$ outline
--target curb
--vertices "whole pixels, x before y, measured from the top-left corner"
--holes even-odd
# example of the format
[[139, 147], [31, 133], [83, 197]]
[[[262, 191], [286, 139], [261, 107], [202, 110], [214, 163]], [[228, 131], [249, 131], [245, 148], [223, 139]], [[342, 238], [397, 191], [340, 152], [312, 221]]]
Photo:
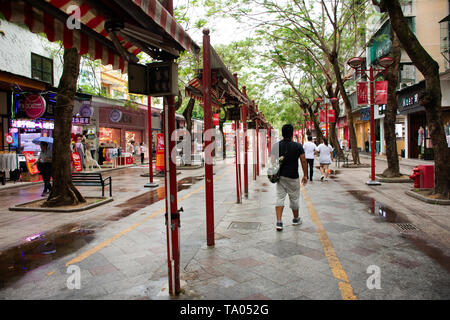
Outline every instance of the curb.
[[[410, 190], [405, 191], [406, 194], [414, 198], [427, 203], [437, 205], [450, 205], [450, 200], [434, 199], [430, 199], [427, 197], [421, 195], [413, 191], [416, 189], [412, 189]], [[417, 189], [418, 190], [429, 190], [427, 189]]]
[[[408, 178], [383, 178], [376, 175], [375, 180], [380, 182], [387, 183], [410, 183], [414, 182], [410, 179]], [[402, 174], [402, 175], [406, 176], [403, 174]]]
[[[78, 212], [88, 210], [99, 206], [113, 201], [113, 200], [112, 196], [111, 198], [104, 198], [106, 199], [92, 204], [85, 207], [72, 209], [67, 209], [47, 208], [32, 208], [20, 207], [22, 206], [33, 203], [39, 201], [43, 200], [41, 199], [35, 200], [17, 205], [13, 207], [7, 208], [11, 211], [25, 211], [46, 212], [61, 212], [65, 213], [74, 212]], [[86, 197], [84, 198], [88, 198], [90, 197]]]

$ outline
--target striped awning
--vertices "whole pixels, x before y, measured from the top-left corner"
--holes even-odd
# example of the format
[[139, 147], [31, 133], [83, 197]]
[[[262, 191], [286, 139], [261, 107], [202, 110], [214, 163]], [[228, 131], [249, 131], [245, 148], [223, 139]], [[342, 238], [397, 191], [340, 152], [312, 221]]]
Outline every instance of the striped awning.
[[183, 29], [163, 6], [156, 0], [132, 0], [137, 5], [161, 27], [165, 30], [168, 35], [169, 35], [186, 50], [190, 52], [195, 56], [198, 56], [200, 49], [199, 47], [190, 37]]
[[[192, 79], [185, 88], [185, 95], [198, 101], [203, 105], [204, 103], [203, 91], [203, 87], [201, 79], [197, 78]], [[211, 90], [212, 105], [215, 110], [219, 109], [222, 104], [226, 102], [226, 101], [223, 97], [219, 97], [219, 95], [216, 90], [212, 89]]]
[[[45, 33], [50, 42], [61, 41], [65, 48], [77, 48], [80, 55], [88, 54], [91, 59], [95, 60], [100, 59], [103, 65], [112, 65], [114, 69], [120, 69], [123, 73], [127, 73], [127, 60], [137, 62], [136, 55], [142, 51], [134, 42], [128, 41], [118, 33], [113, 35], [106, 30], [105, 25], [107, 21], [104, 13], [91, 5], [92, 1], [78, 0], [0, 0], [0, 10], [8, 21], [20, 24], [24, 24], [34, 33]], [[143, 11], [159, 26], [183, 48], [197, 55], [200, 50], [197, 46], [157, 0], [126, 0], [126, 5]], [[81, 24], [81, 28], [67, 28], [67, 17], [73, 14], [74, 9], [78, 10], [79, 18], [73, 15]], [[168, 45], [162, 42], [160, 44], [163, 49]], [[139, 45], [146, 44], [144, 39]], [[150, 46], [157, 47], [154, 42]]]

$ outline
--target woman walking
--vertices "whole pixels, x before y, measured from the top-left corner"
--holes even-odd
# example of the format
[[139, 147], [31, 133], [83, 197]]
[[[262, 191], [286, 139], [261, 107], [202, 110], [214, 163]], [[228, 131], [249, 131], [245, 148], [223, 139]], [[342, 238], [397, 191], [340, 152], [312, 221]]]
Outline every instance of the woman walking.
[[333, 148], [329, 146], [327, 138], [323, 138], [323, 143], [322, 143], [316, 148], [316, 152], [320, 152], [319, 159], [321, 176], [320, 180], [323, 181], [327, 181], [328, 179], [329, 171], [328, 173], [329, 167], [333, 159], [333, 154], [332, 156]]

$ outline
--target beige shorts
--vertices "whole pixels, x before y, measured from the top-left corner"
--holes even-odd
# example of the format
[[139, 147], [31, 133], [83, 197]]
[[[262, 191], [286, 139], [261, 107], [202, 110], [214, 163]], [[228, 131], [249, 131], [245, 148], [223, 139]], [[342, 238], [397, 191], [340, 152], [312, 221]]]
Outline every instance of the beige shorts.
[[298, 210], [299, 208], [300, 186], [300, 182], [299, 178], [295, 179], [288, 178], [281, 175], [279, 180], [276, 185], [276, 206], [284, 206], [286, 195], [289, 195], [290, 207], [293, 210]]

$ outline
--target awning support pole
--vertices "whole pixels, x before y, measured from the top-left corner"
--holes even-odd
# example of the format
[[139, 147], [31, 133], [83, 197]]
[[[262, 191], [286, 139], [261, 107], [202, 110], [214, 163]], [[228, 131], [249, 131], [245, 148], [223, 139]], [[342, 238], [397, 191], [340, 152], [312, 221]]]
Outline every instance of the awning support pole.
[[208, 246], [214, 246], [215, 243], [214, 238], [214, 202], [213, 195], [214, 197], [213, 178], [213, 161], [209, 146], [212, 142], [212, 132], [213, 127], [212, 118], [211, 95], [211, 60], [210, 42], [209, 29], [203, 29], [203, 67], [204, 111], [205, 147], [205, 185], [206, 207], [206, 221], [207, 243]]
[[[244, 146], [244, 194], [247, 199], [248, 197], [248, 147], [247, 126], [247, 114], [248, 106], [245, 102], [242, 107], [242, 122], [243, 126]], [[244, 85], [242, 89], [243, 91], [243, 95], [247, 98], [246, 92], [246, 88]]]

